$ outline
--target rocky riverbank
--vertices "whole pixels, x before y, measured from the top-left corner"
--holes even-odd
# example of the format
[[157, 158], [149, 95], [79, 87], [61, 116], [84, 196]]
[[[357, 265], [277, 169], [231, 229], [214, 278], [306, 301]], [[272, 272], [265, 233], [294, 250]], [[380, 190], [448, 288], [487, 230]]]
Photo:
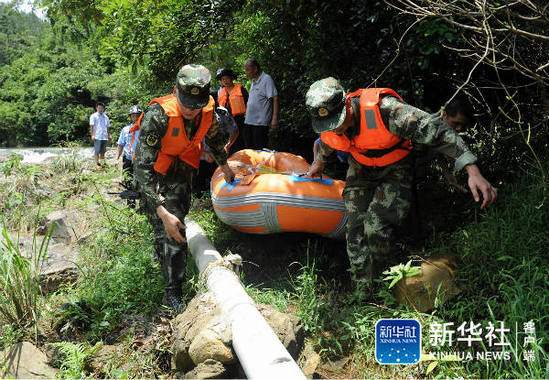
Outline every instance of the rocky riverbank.
[[[131, 307], [112, 322], [81, 293], [75, 290], [94, 280], [94, 267], [89, 261], [100, 260], [107, 250], [111, 256], [120, 255], [109, 239], [110, 234], [129, 233], [127, 224], [137, 220], [143, 226], [142, 217], [126, 207], [123, 201], [108, 193], [119, 189], [120, 173], [118, 168], [96, 169], [89, 160], [82, 160], [75, 154], [69, 155], [50, 158], [39, 166], [26, 164], [12, 155], [7, 157], [1, 185], [12, 190], [11, 195], [3, 194], [4, 229], [6, 234], [2, 239], [3, 246], [13, 246], [12, 254], [19, 253], [30, 262], [36, 262], [39, 247], [44, 247], [37, 274], [42, 289], [36, 307], [39, 313], [36, 326], [26, 324], [18, 338], [4, 339], [1, 356], [5, 361], [3, 376], [19, 378], [47, 378], [70, 375], [67, 363], [74, 359], [75, 352], [84, 358], [80, 370], [84, 375], [102, 378], [125, 374], [141, 377], [238, 378], [245, 376], [232, 347], [230, 329], [220, 313], [214, 296], [201, 287], [194, 288], [195, 295], [185, 312], [175, 317], [157, 303], [149, 312], [143, 313]], [[321, 358], [305, 343], [305, 332], [298, 316], [281, 312], [271, 306], [258, 304], [258, 308], [295, 360], [299, 362], [309, 376], [313, 375]], [[4, 332], [16, 327], [5, 323], [2, 327]], [[89, 336], [94, 329], [101, 332], [98, 336]], [[195, 206], [202, 207], [203, 203], [195, 201]], [[120, 244], [120, 250], [128, 249]], [[108, 307], [117, 308], [115, 303]]]

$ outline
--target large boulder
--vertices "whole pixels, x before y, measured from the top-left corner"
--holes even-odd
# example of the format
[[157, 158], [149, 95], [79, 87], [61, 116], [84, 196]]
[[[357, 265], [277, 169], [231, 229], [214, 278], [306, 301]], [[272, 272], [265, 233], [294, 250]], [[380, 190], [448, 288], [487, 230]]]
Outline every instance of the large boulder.
[[229, 343], [223, 341], [221, 336], [209, 326], [201, 330], [199, 334], [195, 336], [189, 347], [188, 352], [193, 363], [197, 365], [209, 359], [213, 359], [223, 364], [228, 364], [235, 361], [235, 355]]
[[62, 244], [53, 244], [48, 247], [48, 252], [47, 257], [44, 261], [41, 270], [41, 285], [44, 293], [49, 293], [56, 290], [62, 284], [73, 283], [77, 280], [78, 270], [76, 263], [78, 252], [75, 248]]
[[31, 343], [27, 342], [22, 342], [10, 346], [0, 353], [1, 362], [5, 363], [1, 368], [0, 373], [0, 377], [5, 378], [27, 379], [36, 378], [55, 378], [58, 371], [47, 364], [48, 359], [46, 355]]
[[314, 376], [321, 362], [321, 358], [319, 354], [315, 352], [311, 345], [305, 345], [305, 346], [301, 353], [297, 363], [307, 378], [312, 379]]
[[179, 371], [186, 372], [193, 368], [196, 364], [190, 356], [189, 351], [190, 346], [196, 336], [205, 328], [206, 328], [215, 315], [219, 315], [219, 310], [217, 306], [215, 298], [212, 293], [208, 292], [197, 295], [191, 300], [187, 306], [186, 310], [175, 318], [173, 325], [174, 344], [173, 349], [174, 354], [172, 365]]

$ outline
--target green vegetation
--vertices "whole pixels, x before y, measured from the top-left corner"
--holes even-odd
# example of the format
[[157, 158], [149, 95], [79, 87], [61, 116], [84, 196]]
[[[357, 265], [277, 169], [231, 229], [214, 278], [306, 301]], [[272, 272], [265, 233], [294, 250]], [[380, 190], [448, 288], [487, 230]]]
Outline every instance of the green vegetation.
[[[370, 86], [394, 88], [409, 103], [434, 113], [459, 88], [474, 104], [478, 125], [464, 133], [486, 177], [501, 190], [495, 206], [490, 211], [478, 211], [467, 196], [435, 183], [441, 175], [435, 170], [420, 190], [421, 219], [427, 240], [405, 241], [401, 245], [408, 255], [397, 269], [378, 282], [373, 298], [363, 302], [364, 295], [352, 290], [344, 244], [301, 234], [278, 236], [254, 236], [233, 231], [219, 221], [205, 199], [198, 200], [191, 213], [220, 252], [241, 254], [244, 260], [243, 281], [253, 299], [301, 316], [308, 340], [325, 361], [340, 363], [322, 374], [327, 377], [384, 377], [549, 378], [547, 358], [549, 289], [547, 170], [548, 98], [547, 36], [538, 34], [549, 28], [543, 2], [518, 0], [510, 5], [494, 0], [484, 1], [485, 13], [470, 8], [475, 2], [455, 2], [451, 8], [433, 0], [421, 0], [422, 8], [414, 10], [401, 1], [255, 0], [169, 0], [121, 1], [45, 0], [37, 2], [48, 7], [46, 20], [18, 12], [12, 4], [0, 4], [0, 146], [60, 145], [69, 147], [89, 143], [88, 119], [96, 101], [105, 101], [115, 137], [128, 120], [126, 107], [137, 102], [143, 109], [151, 98], [171, 92], [174, 74], [183, 63], [199, 62], [213, 71], [227, 65], [239, 73], [238, 81], [249, 87], [242, 65], [247, 58], [256, 57], [278, 86], [281, 101], [280, 128], [272, 134], [272, 147], [311, 158], [313, 135], [303, 96], [312, 81], [328, 76], [338, 77], [349, 90]], [[94, 171], [71, 152], [46, 166], [24, 165], [16, 154], [0, 165], [0, 205], [3, 223], [0, 270], [0, 349], [27, 338], [41, 343], [56, 339], [62, 377], [169, 377], [169, 341], [159, 341], [147, 352], [137, 352], [134, 317], [154, 324], [167, 312], [159, 306], [163, 285], [158, 264], [153, 260], [152, 231], [144, 218], [104, 194], [120, 174], [117, 170]], [[380, 318], [417, 318], [423, 326], [424, 351], [436, 352], [426, 339], [430, 323], [504, 323], [514, 331], [531, 320], [536, 328], [536, 341], [523, 347], [522, 335], [506, 335], [514, 360], [426, 361], [416, 366], [379, 366], [374, 359], [374, 322]], [[23, 256], [15, 236], [35, 236], [37, 222], [51, 211], [71, 209], [81, 216], [77, 238], [79, 242], [78, 281], [42, 296], [37, 269], [44, 258], [49, 239], [35, 240], [30, 257]], [[412, 274], [415, 258], [449, 253], [458, 257], [457, 281], [462, 293], [423, 314], [396, 303], [391, 290], [396, 280]], [[100, 373], [90, 373], [89, 362], [102, 343], [123, 342], [121, 354], [113, 354]], [[189, 262], [185, 295], [190, 300], [199, 286], [195, 267]], [[534, 361], [521, 360], [530, 351]]]
[[[303, 250], [295, 265], [290, 265], [292, 259], [288, 253], [286, 265], [290, 269], [282, 270], [267, 284], [250, 279], [246, 272], [254, 269], [254, 265], [245, 265], [243, 280], [247, 284], [249, 293], [257, 302], [272, 304], [280, 310], [293, 312], [300, 316], [310, 344], [327, 359], [336, 360], [347, 358], [349, 364], [333, 377], [399, 377], [414, 376], [496, 378], [546, 378], [549, 359], [544, 343], [549, 339], [547, 314], [549, 281], [549, 259], [546, 253], [547, 239], [546, 226], [549, 221], [549, 213], [546, 206], [539, 207], [544, 198], [544, 185], [533, 175], [531, 181], [526, 180], [506, 187], [502, 192], [494, 209], [481, 214], [474, 211], [471, 216], [472, 220], [452, 233], [435, 233], [421, 252], [411, 251], [410, 255], [423, 257], [444, 253], [454, 254], [458, 259], [457, 282], [462, 294], [445, 302], [437, 300], [438, 307], [429, 313], [419, 313], [406, 306], [398, 305], [392, 294], [391, 287], [395, 279], [415, 272], [412, 262], [405, 259], [384, 281], [380, 280], [373, 299], [366, 302], [355, 302], [359, 298], [342, 280], [341, 270], [334, 273], [328, 264], [337, 254], [332, 249], [328, 250], [323, 239], [302, 237], [297, 243]], [[454, 323], [455, 329], [462, 323], [472, 321], [486, 325], [491, 321], [496, 327], [501, 320], [511, 332], [505, 335], [514, 360], [426, 361], [415, 367], [395, 366], [379, 366], [374, 359], [374, 325], [379, 318], [416, 318], [422, 323], [424, 352], [435, 352], [442, 349], [429, 345], [429, 323]], [[207, 235], [216, 236], [232, 234], [232, 239], [218, 241], [217, 248], [221, 251], [243, 239], [244, 235], [232, 231], [218, 222], [212, 212], [204, 210], [193, 215], [205, 229]], [[269, 264], [269, 258], [258, 257], [254, 247], [241, 243], [240, 250], [231, 250], [242, 255], [245, 261]], [[536, 327], [536, 344], [523, 346], [523, 323], [533, 321]], [[533, 350], [536, 360], [531, 362], [522, 361], [526, 350]], [[480, 352], [494, 351], [494, 348], [479, 345], [473, 348]], [[286, 246], [289, 250], [296, 242], [291, 240]], [[341, 243], [338, 250], [345, 249]], [[267, 245], [270, 238], [264, 237]], [[518, 339], [513, 333], [518, 330]]]
[[39, 270], [46, 255], [52, 229], [44, 237], [41, 242], [37, 241], [36, 234], [34, 236], [32, 249], [29, 257], [25, 257], [19, 247], [19, 240], [12, 241], [3, 222], [0, 251], [0, 318], [12, 325], [22, 329], [29, 325], [34, 326], [38, 324], [41, 291]]
[[60, 374], [61, 378], [66, 379], [74, 379], [86, 377], [87, 361], [94, 353], [98, 351], [100, 345], [90, 346], [85, 343], [78, 343], [76, 344], [68, 342], [62, 342], [58, 343], [53, 343], [49, 346], [58, 350], [63, 359], [58, 363], [57, 363], [61, 371]]
[[[333, 377], [502, 377], [547, 378], [547, 319], [549, 264], [544, 250], [547, 244], [546, 227], [549, 217], [544, 201], [544, 189], [539, 177], [533, 175], [502, 190], [496, 206], [488, 212], [471, 211], [466, 217], [469, 221], [451, 232], [435, 232], [420, 250], [410, 250], [411, 257], [450, 253], [457, 256], [460, 265], [456, 273], [461, 294], [427, 313], [419, 313], [395, 302], [390, 286], [395, 278], [409, 274], [414, 268], [409, 260], [403, 257], [401, 268], [377, 284], [373, 298], [362, 302], [350, 284], [343, 243], [306, 235], [264, 236], [248, 235], [233, 231], [218, 220], [206, 199], [196, 199], [191, 216], [201, 224], [219, 251], [238, 253], [245, 259], [242, 279], [252, 297], [258, 302], [272, 304], [281, 311], [295, 313], [301, 317], [308, 341], [324, 359], [346, 363], [323, 375]], [[29, 315], [35, 315], [41, 321], [50, 321], [63, 338], [59, 342], [59, 365], [65, 378], [91, 374], [87, 363], [98, 349], [96, 343], [129, 340], [123, 351], [123, 359], [107, 362], [100, 376], [146, 376], [168, 374], [169, 344], [165, 342], [145, 355], [134, 353], [131, 331], [119, 335], [128, 318], [152, 318], [162, 311], [160, 304], [163, 286], [159, 268], [152, 258], [152, 231], [144, 218], [119, 202], [108, 199], [102, 194], [117, 174], [116, 170], [90, 171], [87, 164], [76, 165], [69, 156], [46, 167], [27, 166], [13, 159], [5, 164], [4, 171], [9, 171], [10, 181], [0, 183], [3, 189], [10, 187], [12, 194], [2, 190], [4, 204], [18, 200], [18, 207], [4, 210], [5, 220], [13, 220], [31, 204], [18, 191], [31, 195], [44, 185], [28, 179], [30, 173], [41, 171], [40, 178], [47, 181], [54, 175], [58, 187], [74, 186], [60, 198], [43, 199], [40, 210], [28, 207], [30, 213], [62, 207], [77, 210], [93, 222], [85, 227], [92, 237], [81, 235], [86, 241], [80, 245], [79, 278], [77, 282], [45, 297], [41, 296], [39, 285], [26, 293], [35, 299], [34, 314], [25, 314], [24, 324], [1, 315], [2, 347], [17, 341], [47, 334], [42, 322], [37, 325]], [[514, 361], [456, 361], [428, 360], [414, 367], [380, 366], [374, 360], [374, 324], [380, 318], [415, 318], [422, 322], [424, 352], [437, 352], [428, 341], [430, 323], [460, 323], [471, 321], [484, 324], [504, 322], [511, 331], [529, 321], [535, 323], [536, 342], [522, 348], [522, 336], [506, 335]], [[196, 270], [189, 263], [186, 296], [189, 300], [197, 290]], [[536, 359], [530, 363], [522, 361], [525, 350], [532, 350]], [[6, 243], [11, 249], [9, 257], [17, 257], [17, 245]], [[68, 325], [76, 330], [76, 338], [65, 334]], [[454, 210], [448, 213], [450, 221], [464, 211]], [[425, 217], [428, 221], [438, 210], [434, 207]], [[476, 346], [477, 351], [490, 351], [489, 347]], [[37, 218], [26, 218], [30, 228]], [[10, 263], [3, 249], [4, 266]]]
[[[48, 7], [46, 20], [18, 13], [9, 5], [0, 5], [0, 36], [8, 47], [5, 60], [0, 59], [0, 144], [17, 145], [58, 144], [68, 142], [88, 142], [88, 118], [96, 101], [104, 101], [113, 125], [114, 137], [126, 122], [128, 105], [138, 103], [143, 107], [154, 97], [171, 91], [176, 70], [184, 63], [200, 62], [214, 72], [221, 66], [230, 66], [239, 73], [239, 81], [249, 87], [250, 81], [242, 74], [245, 59], [255, 56], [277, 83], [281, 101], [280, 129], [272, 134], [273, 148], [311, 157], [310, 147], [314, 137], [303, 100], [307, 88], [313, 81], [326, 76], [335, 76], [349, 89], [371, 86], [395, 88], [408, 103], [430, 111], [438, 111], [459, 86], [474, 105], [480, 127], [467, 132], [486, 173], [502, 181], [515, 178], [523, 166], [535, 164], [524, 142], [529, 132], [529, 143], [537, 153], [544, 149], [549, 126], [546, 121], [548, 70], [546, 64], [547, 39], [536, 35], [536, 30], [548, 30], [542, 8], [521, 0], [512, 6], [515, 29], [508, 31], [519, 39], [514, 44], [501, 37], [501, 28], [509, 26], [504, 6], [494, 0], [485, 4], [493, 16], [488, 26], [493, 32], [477, 37], [478, 25], [467, 25], [476, 18], [465, 20], [460, 15], [470, 13], [467, 1], [447, 10], [453, 17], [432, 16], [420, 18], [398, 0], [377, 1], [367, 4], [358, 0], [339, 3], [325, 0], [309, 1], [298, 0], [284, 1], [232, 0], [219, 2], [210, 0], [106, 1], [47, 0], [38, 2]], [[493, 34], [494, 57], [486, 56], [481, 43], [476, 48], [469, 43]], [[530, 18], [538, 20], [537, 28], [531, 30]], [[509, 56], [518, 61], [509, 66]], [[430, 0], [424, 0], [425, 7], [432, 5]], [[399, 5], [406, 11], [395, 11]]]

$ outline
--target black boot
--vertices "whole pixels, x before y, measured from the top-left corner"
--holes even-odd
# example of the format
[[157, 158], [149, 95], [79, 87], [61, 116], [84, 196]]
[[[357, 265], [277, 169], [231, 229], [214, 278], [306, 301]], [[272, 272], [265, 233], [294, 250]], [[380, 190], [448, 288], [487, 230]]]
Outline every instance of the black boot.
[[163, 305], [167, 307], [172, 309], [176, 314], [180, 314], [185, 310], [186, 306], [185, 302], [181, 301], [182, 295], [181, 287], [180, 286], [176, 288], [166, 288], [165, 294], [162, 301]]

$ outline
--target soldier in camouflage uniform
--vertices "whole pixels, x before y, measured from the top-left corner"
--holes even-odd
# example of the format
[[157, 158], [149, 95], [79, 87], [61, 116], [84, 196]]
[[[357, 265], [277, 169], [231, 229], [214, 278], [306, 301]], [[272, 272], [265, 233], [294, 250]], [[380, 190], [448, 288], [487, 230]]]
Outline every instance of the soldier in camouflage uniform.
[[[484, 197], [481, 208], [490, 206], [497, 197], [497, 190], [483, 177], [475, 164], [476, 158], [456, 132], [440, 118], [404, 103], [396, 93], [389, 89], [376, 89], [360, 90], [352, 94], [346, 94], [337, 79], [327, 78], [313, 83], [306, 95], [306, 106], [312, 117], [312, 127], [322, 138], [321, 146], [308, 173], [312, 177], [322, 173], [326, 159], [335, 149], [351, 151], [343, 196], [349, 218], [347, 225], [347, 250], [351, 266], [351, 275], [359, 290], [370, 290], [372, 282], [395, 256], [395, 247], [391, 239], [394, 227], [402, 223], [410, 208], [412, 197], [411, 188], [412, 184], [413, 162], [409, 151], [413, 142], [431, 146], [443, 154], [455, 160], [455, 170], [466, 169], [469, 176], [468, 184], [476, 202], [480, 201], [479, 190]], [[362, 105], [360, 98], [367, 94], [372, 97]], [[372, 131], [382, 134], [373, 136]]]
[[141, 129], [134, 158], [135, 182], [141, 197], [141, 206], [153, 227], [155, 252], [162, 266], [166, 289], [163, 303], [180, 313], [185, 307], [181, 300], [186, 262], [187, 244], [182, 232], [184, 218], [190, 207], [192, 174], [197, 167], [203, 148], [203, 137], [209, 146], [218, 165], [221, 165], [226, 182], [234, 181], [234, 174], [226, 163], [227, 157], [224, 147], [228, 140], [228, 135], [220, 128], [217, 119], [213, 114], [214, 101], [209, 95], [210, 73], [206, 68], [200, 65], [186, 65], [178, 72], [173, 94], [152, 100], [140, 123]]

